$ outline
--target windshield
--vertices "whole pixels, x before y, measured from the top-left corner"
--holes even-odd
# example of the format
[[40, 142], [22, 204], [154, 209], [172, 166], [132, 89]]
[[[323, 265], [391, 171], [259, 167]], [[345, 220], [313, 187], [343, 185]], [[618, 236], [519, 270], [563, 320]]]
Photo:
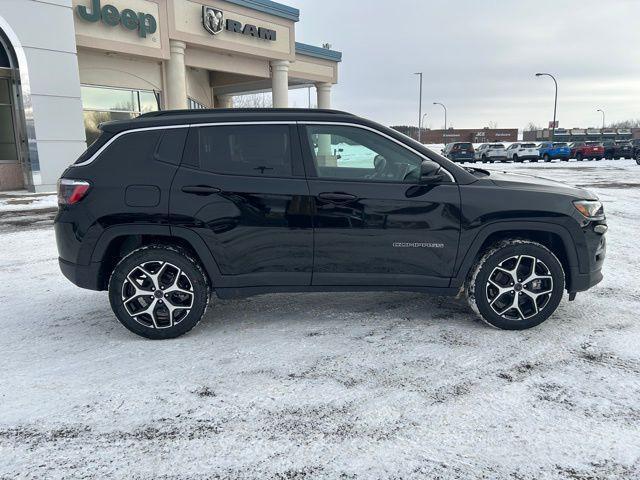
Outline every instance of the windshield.
[[502, 148], [503, 150], [504, 146], [505, 145], [499, 144], [492, 144], [491, 143], [490, 148]]
[[536, 145], [533, 143], [524, 143], [523, 145], [522, 143], [522, 148], [536, 148]]
[[557, 143], [553, 143], [553, 147], [564, 147], [568, 146], [567, 143], [563, 142], [555, 142]]

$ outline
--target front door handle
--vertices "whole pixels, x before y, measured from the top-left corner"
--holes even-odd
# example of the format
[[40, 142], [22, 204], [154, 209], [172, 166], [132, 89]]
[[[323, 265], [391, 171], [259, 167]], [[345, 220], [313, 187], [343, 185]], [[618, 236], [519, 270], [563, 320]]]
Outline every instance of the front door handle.
[[186, 186], [182, 187], [181, 191], [185, 193], [199, 195], [203, 196], [215, 194], [221, 192], [221, 189], [214, 187], [203, 185], [197, 185], [193, 186]]
[[336, 192], [326, 192], [318, 194], [318, 198], [325, 201], [333, 203], [345, 203], [357, 200], [359, 198], [356, 196], [351, 194]]

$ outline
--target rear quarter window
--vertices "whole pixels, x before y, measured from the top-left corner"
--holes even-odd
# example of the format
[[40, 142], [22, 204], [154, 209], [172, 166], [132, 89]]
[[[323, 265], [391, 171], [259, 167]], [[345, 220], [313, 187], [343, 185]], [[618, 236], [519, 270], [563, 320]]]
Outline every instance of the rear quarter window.
[[99, 136], [89, 146], [85, 152], [74, 162], [77, 164], [82, 163], [88, 160], [104, 146], [114, 135], [110, 133], [105, 132], [101, 132]]

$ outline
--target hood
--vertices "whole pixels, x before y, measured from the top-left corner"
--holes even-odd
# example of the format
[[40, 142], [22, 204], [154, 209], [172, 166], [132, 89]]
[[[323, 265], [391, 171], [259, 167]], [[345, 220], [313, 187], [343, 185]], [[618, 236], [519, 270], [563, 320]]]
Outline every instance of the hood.
[[491, 171], [489, 178], [496, 186], [514, 189], [519, 189], [531, 191], [533, 190], [537, 191], [568, 195], [579, 199], [592, 200], [598, 200], [597, 195], [583, 188], [573, 186], [563, 183], [541, 177], [516, 173]]

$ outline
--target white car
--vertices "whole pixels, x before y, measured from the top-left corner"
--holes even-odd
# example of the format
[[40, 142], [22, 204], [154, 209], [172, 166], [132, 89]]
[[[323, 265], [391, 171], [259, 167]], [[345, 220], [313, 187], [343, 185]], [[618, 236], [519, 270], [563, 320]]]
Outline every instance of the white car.
[[522, 162], [525, 160], [534, 161], [538, 161], [539, 157], [539, 150], [538, 146], [534, 143], [514, 143], [506, 149], [506, 155], [508, 160], [516, 162]]
[[479, 146], [475, 151], [475, 159], [480, 160], [484, 163], [489, 162], [497, 162], [495, 161], [505, 162], [507, 159], [506, 151], [504, 145], [499, 143], [487, 143]]

